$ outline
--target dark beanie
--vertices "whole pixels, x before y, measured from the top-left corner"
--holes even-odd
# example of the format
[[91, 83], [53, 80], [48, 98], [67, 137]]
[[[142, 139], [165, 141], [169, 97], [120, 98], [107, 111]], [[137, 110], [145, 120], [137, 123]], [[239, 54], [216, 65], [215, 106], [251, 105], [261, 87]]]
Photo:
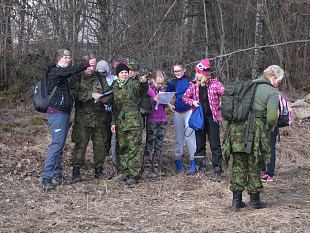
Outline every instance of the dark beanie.
[[127, 65], [123, 63], [120, 63], [116, 68], [116, 70], [115, 70], [117, 77], [120, 72], [125, 70], [129, 72], [129, 69]]

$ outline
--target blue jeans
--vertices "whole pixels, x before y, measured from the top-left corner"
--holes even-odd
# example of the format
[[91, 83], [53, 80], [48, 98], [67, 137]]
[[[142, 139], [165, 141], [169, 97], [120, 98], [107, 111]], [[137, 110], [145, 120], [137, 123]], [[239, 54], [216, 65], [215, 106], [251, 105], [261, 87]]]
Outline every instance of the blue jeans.
[[42, 178], [51, 180], [55, 176], [62, 176], [62, 158], [63, 150], [66, 140], [69, 128], [70, 122], [70, 114], [60, 113], [62, 112], [58, 112], [54, 114], [47, 114], [48, 120], [50, 127], [51, 133], [51, 137], [52, 141], [49, 147], [47, 157], [45, 161], [45, 164], [43, 169]]

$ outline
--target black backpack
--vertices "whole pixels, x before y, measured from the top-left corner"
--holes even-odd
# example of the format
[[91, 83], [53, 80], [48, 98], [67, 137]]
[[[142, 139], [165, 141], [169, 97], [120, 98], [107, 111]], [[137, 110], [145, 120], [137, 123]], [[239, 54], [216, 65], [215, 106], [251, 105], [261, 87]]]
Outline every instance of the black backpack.
[[257, 85], [261, 84], [265, 84], [272, 85], [266, 82], [261, 82], [250, 80], [245, 81], [239, 81], [224, 85], [225, 87], [224, 94], [221, 98], [221, 105], [220, 107], [221, 113], [225, 120], [232, 122], [243, 122], [248, 120], [248, 116], [253, 102], [255, 92]]
[[46, 113], [50, 102], [57, 88], [57, 85], [54, 87], [50, 95], [48, 95], [47, 82], [47, 73], [45, 77], [37, 83], [34, 90], [33, 101], [33, 102], [35, 109], [36, 110], [42, 113]]

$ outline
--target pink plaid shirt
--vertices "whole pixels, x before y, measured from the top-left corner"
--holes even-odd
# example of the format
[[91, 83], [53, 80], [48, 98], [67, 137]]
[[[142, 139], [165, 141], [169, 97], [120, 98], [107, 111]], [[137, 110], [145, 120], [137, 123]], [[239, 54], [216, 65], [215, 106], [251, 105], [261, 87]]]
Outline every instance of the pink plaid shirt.
[[[218, 80], [214, 78], [208, 80], [207, 86], [208, 98], [213, 119], [216, 123], [224, 119], [223, 118], [220, 111], [220, 98], [224, 93], [224, 87], [222, 83]], [[195, 100], [199, 102], [199, 88], [198, 84], [195, 80], [194, 82], [190, 82], [190, 86], [184, 94], [182, 99], [187, 105], [192, 106]]]

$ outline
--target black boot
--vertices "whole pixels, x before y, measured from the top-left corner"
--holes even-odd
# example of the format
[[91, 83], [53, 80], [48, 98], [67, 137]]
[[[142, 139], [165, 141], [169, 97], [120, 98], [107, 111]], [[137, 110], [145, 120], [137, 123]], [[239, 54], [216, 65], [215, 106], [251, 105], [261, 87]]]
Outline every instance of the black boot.
[[197, 170], [201, 172], [206, 172], [207, 168], [206, 165], [206, 161], [204, 157], [203, 158], [197, 157], [199, 158], [195, 158]]
[[137, 177], [129, 176], [126, 181], [126, 184], [129, 185], [133, 185], [138, 184], [138, 178]]
[[212, 180], [214, 182], [221, 182], [222, 176], [221, 178], [222, 171], [221, 167], [215, 167], [214, 170], [214, 176]]
[[266, 203], [262, 202], [261, 203], [260, 197], [260, 193], [258, 192], [256, 193], [250, 193], [250, 207], [255, 209], [259, 209], [266, 208]]
[[240, 190], [236, 190], [238, 191], [233, 191], [233, 194], [232, 207], [235, 211], [236, 210], [240, 208], [244, 208], [246, 206], [244, 202], [242, 202], [242, 191]]
[[70, 184], [70, 182], [62, 176], [57, 176], [53, 178], [52, 183], [57, 186]]
[[80, 172], [80, 167], [73, 167], [72, 174], [72, 183], [76, 183], [81, 181], [82, 180]]
[[103, 172], [103, 168], [101, 167], [98, 168], [95, 168], [95, 178], [98, 179], [103, 179], [108, 180], [112, 178], [113, 177], [104, 173]]
[[42, 179], [42, 184], [44, 191], [49, 191], [55, 189], [55, 186], [52, 182], [52, 180], [46, 179]]

